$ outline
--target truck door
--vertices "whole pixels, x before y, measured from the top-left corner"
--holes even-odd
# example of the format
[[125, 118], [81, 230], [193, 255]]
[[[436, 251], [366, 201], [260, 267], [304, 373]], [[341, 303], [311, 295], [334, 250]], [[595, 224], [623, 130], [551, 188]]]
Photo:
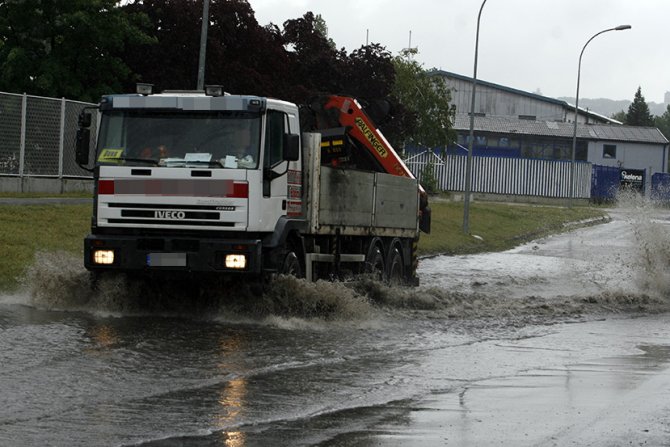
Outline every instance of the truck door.
[[288, 162], [284, 160], [284, 135], [289, 133], [289, 122], [288, 115], [282, 111], [270, 110], [267, 113], [265, 136], [263, 175], [263, 221], [268, 223], [272, 230], [279, 216], [286, 214], [287, 206], [288, 172]]

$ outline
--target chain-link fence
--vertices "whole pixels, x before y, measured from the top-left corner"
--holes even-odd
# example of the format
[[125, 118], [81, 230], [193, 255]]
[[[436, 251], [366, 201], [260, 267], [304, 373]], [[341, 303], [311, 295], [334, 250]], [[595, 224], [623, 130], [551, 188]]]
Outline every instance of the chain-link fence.
[[[75, 144], [79, 113], [83, 108], [92, 104], [68, 100], [7, 93], [0, 92], [0, 176], [19, 177], [89, 178], [92, 174], [80, 168], [75, 161]], [[95, 133], [94, 125], [91, 130]], [[95, 141], [95, 134], [91, 140]]]

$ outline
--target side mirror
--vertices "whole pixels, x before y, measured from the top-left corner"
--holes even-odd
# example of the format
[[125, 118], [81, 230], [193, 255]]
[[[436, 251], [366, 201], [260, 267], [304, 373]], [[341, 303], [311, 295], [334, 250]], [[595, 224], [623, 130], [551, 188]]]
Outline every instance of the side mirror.
[[284, 134], [284, 161], [298, 161], [300, 158], [300, 139], [298, 134]]
[[[75, 159], [77, 164], [81, 166], [87, 165], [89, 163], [90, 147], [90, 129], [81, 127], [77, 130], [76, 139], [76, 146]], [[89, 124], [90, 126], [90, 113], [89, 115]]]

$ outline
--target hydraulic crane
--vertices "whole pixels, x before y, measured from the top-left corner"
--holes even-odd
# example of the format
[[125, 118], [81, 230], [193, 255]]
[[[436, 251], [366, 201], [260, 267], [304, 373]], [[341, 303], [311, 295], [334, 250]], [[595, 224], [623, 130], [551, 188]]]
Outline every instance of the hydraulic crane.
[[[310, 130], [315, 130], [322, 133], [322, 160], [334, 166], [344, 165], [415, 179], [414, 175], [407, 167], [399, 155], [366, 113], [363, 107], [355, 98], [336, 95], [331, 95], [315, 99], [309, 106], [314, 118]], [[426, 233], [430, 233], [430, 212], [426, 191], [419, 184], [420, 202], [420, 210], [419, 223], [420, 230]]]

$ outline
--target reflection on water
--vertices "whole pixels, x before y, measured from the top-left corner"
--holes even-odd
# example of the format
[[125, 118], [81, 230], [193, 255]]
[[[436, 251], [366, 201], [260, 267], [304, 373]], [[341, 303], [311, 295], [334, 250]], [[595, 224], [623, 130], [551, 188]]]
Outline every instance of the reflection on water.
[[240, 431], [227, 431], [221, 433], [222, 440], [222, 444], [226, 447], [241, 447], [245, 445], [246, 437], [245, 433]]
[[218, 428], [224, 428], [229, 427], [242, 416], [245, 404], [245, 399], [247, 392], [247, 378], [236, 378], [229, 381], [224, 388], [220, 391], [220, 395], [218, 401], [221, 406], [221, 413], [218, 417]]
[[[241, 447], [245, 445], [246, 436], [244, 432], [225, 429], [240, 424], [244, 419], [244, 411], [246, 404], [248, 378], [239, 376], [232, 379], [227, 382], [224, 388], [219, 391], [218, 402], [220, 406], [218, 409], [219, 413], [216, 418], [215, 427], [220, 430], [221, 444], [226, 447]], [[231, 374], [235, 371], [243, 368], [238, 362], [238, 358], [244, 349], [246, 344], [243, 338], [238, 333], [222, 338], [219, 343], [221, 354], [225, 361], [218, 364], [218, 369], [224, 374]]]
[[108, 324], [101, 324], [90, 327], [87, 331], [88, 334], [95, 343], [95, 348], [101, 348], [108, 349], [118, 344], [120, 340], [119, 334], [117, 329]]

